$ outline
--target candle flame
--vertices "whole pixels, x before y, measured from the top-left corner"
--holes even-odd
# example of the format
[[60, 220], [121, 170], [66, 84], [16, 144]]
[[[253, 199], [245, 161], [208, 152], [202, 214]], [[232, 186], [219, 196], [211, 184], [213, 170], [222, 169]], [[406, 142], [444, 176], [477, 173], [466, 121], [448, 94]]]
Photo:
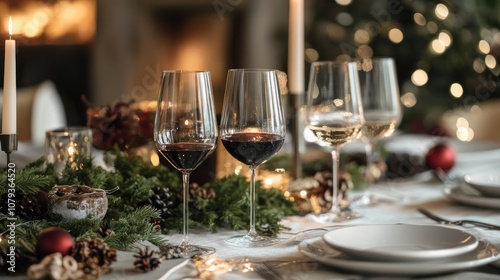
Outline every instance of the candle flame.
[[9, 20], [8, 27], [9, 31], [9, 35], [12, 36], [12, 18], [10, 15]]

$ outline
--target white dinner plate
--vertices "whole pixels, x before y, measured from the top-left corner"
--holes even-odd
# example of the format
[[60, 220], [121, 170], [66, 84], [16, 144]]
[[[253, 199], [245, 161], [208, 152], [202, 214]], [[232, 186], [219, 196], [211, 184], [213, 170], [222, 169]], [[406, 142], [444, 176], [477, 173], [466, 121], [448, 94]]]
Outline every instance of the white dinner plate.
[[464, 176], [464, 181], [485, 195], [485, 196], [498, 197], [500, 198], [500, 175], [496, 174], [488, 173], [472, 173]]
[[472, 192], [464, 186], [459, 185], [452, 187], [445, 186], [442, 190], [445, 197], [453, 201], [463, 204], [485, 208], [500, 209], [500, 198], [488, 197], [483, 196], [477, 192], [477, 194]]
[[299, 252], [312, 259], [335, 268], [360, 273], [375, 274], [387, 276], [389, 275], [406, 276], [419, 276], [450, 272], [468, 269], [488, 264], [500, 259], [500, 249], [490, 243], [480, 241], [477, 247], [473, 251], [453, 257], [436, 260], [413, 262], [370, 261], [357, 259], [353, 256], [341, 252], [326, 244], [320, 236], [319, 238], [311, 239], [303, 241], [298, 245]]
[[457, 229], [435, 225], [425, 225], [387, 224], [385, 225], [362, 225], [342, 228], [332, 230], [324, 234], [323, 238], [326, 243], [338, 250], [363, 259], [368, 259], [388, 261], [419, 261], [450, 257], [469, 252], [475, 249], [478, 244], [478, 240], [470, 234]]

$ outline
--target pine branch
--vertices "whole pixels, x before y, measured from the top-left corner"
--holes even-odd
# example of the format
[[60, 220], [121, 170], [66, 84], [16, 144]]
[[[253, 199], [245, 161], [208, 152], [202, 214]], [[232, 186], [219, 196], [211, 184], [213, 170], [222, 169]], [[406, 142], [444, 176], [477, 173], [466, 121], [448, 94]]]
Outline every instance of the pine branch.
[[73, 236], [77, 237], [87, 235], [97, 231], [101, 225], [101, 221], [94, 219], [90, 217], [86, 217], [88, 218], [81, 219], [61, 220], [53, 223], [53, 225], [62, 228], [66, 230]]
[[109, 246], [120, 250], [129, 250], [133, 249], [133, 244], [138, 241], [146, 240], [155, 243], [159, 244], [160, 240], [162, 240], [161, 232], [155, 229], [151, 221], [154, 218], [159, 217], [159, 211], [149, 206], [145, 206], [139, 208], [135, 211], [124, 216], [118, 219], [109, 221], [108, 228], [116, 233], [105, 238], [105, 240], [109, 245]]

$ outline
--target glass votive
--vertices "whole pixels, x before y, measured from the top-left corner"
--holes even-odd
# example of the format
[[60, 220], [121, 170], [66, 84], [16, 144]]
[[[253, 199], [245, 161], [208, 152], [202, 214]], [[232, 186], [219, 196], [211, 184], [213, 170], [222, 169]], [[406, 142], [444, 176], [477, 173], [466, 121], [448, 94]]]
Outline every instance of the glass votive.
[[86, 127], [75, 126], [73, 127], [68, 127], [52, 130], [46, 132], [46, 158], [48, 163], [54, 163], [57, 174], [60, 175], [65, 166], [69, 162], [74, 162], [77, 155], [88, 157], [91, 157], [92, 147], [92, 132], [90, 128]]

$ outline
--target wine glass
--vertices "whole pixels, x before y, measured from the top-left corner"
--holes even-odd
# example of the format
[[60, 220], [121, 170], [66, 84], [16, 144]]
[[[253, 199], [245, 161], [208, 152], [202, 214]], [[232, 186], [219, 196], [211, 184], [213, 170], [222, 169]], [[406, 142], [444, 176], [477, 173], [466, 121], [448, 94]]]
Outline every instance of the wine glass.
[[338, 198], [338, 179], [339, 151], [340, 147], [358, 137], [362, 128], [364, 122], [358, 76], [357, 66], [355, 62], [342, 62], [324, 61], [322, 62], [313, 62], [311, 66], [310, 77], [307, 94], [306, 119], [306, 125], [314, 134], [317, 138], [320, 145], [327, 145], [331, 147], [331, 154], [333, 163], [332, 178], [332, 202], [331, 209], [326, 213], [314, 213], [309, 215], [312, 220], [320, 223], [333, 222], [340, 222], [361, 216], [359, 214], [347, 209], [341, 209]]
[[188, 238], [189, 220], [188, 202], [189, 196], [189, 174], [200, 165], [215, 149], [218, 135], [218, 131], [210, 75], [207, 71], [162, 71], [161, 81], [154, 128], [154, 138], [158, 151], [182, 174], [183, 188], [183, 238], [179, 246], [185, 258], [198, 254], [210, 254], [216, 252], [213, 248], [197, 246], [189, 243]]
[[[400, 97], [394, 60], [388, 57], [386, 58], [368, 58], [358, 62], [359, 75], [365, 123], [361, 131], [368, 141], [367, 149], [367, 171], [368, 173], [374, 162], [374, 150], [378, 140], [389, 136], [395, 131], [401, 120], [401, 114]], [[368, 188], [356, 202], [359, 205], [365, 206], [377, 204], [377, 200], [370, 190], [373, 184], [373, 176], [367, 174], [368, 182]]]
[[265, 246], [275, 243], [277, 239], [258, 235], [256, 228], [256, 214], [255, 170], [258, 166], [269, 159], [277, 153], [283, 145], [285, 137], [285, 123], [280, 96], [277, 71], [265, 69], [230, 69], [228, 73], [220, 128], [221, 132], [221, 141], [228, 152], [239, 161], [249, 166], [250, 174], [250, 229], [246, 235], [234, 236], [224, 241], [230, 244], [245, 247], [256, 247]]

